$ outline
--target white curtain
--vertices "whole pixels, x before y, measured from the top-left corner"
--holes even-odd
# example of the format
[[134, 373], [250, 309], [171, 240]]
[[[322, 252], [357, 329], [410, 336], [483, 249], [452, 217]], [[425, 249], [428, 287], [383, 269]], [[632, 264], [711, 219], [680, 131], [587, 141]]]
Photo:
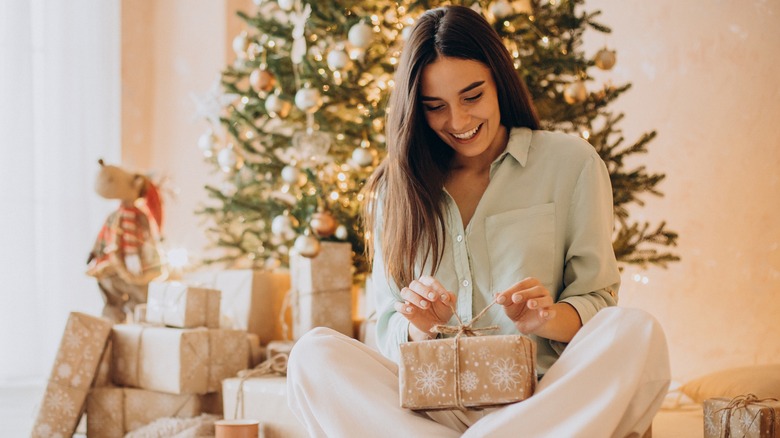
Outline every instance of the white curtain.
[[22, 382], [41, 382], [47, 378], [69, 311], [99, 314], [102, 305], [96, 283], [84, 274], [88, 254], [103, 221], [114, 205], [99, 198], [92, 189], [99, 157], [112, 162], [120, 162], [120, 0], [0, 0], [0, 386]]

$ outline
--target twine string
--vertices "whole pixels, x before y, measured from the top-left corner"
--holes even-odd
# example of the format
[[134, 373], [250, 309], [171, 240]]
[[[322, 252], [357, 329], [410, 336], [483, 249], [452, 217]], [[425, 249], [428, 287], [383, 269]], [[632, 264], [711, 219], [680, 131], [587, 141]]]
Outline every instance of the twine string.
[[[779, 401], [775, 398], [765, 398], [759, 399], [755, 394], [749, 393], [745, 395], [740, 395], [732, 398], [726, 406], [715, 411], [714, 414], [724, 411], [725, 419], [725, 424], [723, 424], [722, 435], [723, 438], [731, 438], [731, 417], [734, 412], [740, 409], [748, 410], [748, 406], [755, 404], [760, 404], [769, 401]], [[745, 431], [741, 437], [744, 438], [760, 414], [760, 411], [754, 414], [749, 424], [745, 427]], [[774, 424], [774, 411], [772, 408], [772, 424]]]
[[[245, 415], [244, 406], [244, 384], [249, 378], [277, 374], [275, 375], [286, 376], [288, 358], [288, 354], [278, 353], [255, 367], [255, 368], [239, 371], [237, 375], [240, 379], [236, 397], [236, 401], [233, 419], [243, 419]], [[241, 416], [238, 415], [240, 409]]]

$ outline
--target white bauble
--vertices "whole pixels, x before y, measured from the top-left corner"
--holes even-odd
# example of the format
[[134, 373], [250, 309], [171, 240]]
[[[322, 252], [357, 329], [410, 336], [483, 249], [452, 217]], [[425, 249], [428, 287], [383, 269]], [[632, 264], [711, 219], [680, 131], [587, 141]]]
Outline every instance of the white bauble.
[[322, 97], [319, 90], [307, 84], [304, 88], [299, 89], [296, 93], [295, 98], [295, 105], [304, 112], [313, 113], [317, 111], [323, 104]]
[[295, 234], [291, 217], [283, 214], [275, 217], [272, 221], [271, 230], [273, 234], [287, 240], [291, 239]]
[[341, 240], [346, 240], [348, 237], [348, 231], [345, 225], [339, 225], [336, 229], [334, 236], [338, 239]]
[[213, 131], [209, 129], [209, 130], [200, 136], [198, 142], [198, 146], [206, 157], [211, 157], [218, 141], [218, 138], [214, 135]]
[[584, 102], [587, 98], [587, 90], [583, 81], [577, 80], [566, 87], [563, 94], [566, 102], [570, 104], [574, 104]]
[[265, 106], [266, 110], [270, 115], [285, 118], [289, 115], [292, 105], [289, 101], [282, 98], [277, 94], [271, 94], [266, 98], [265, 102]]
[[361, 147], [354, 148], [352, 155], [352, 160], [358, 165], [362, 167], [368, 166], [372, 164], [374, 160], [374, 155], [370, 149]]
[[248, 35], [246, 32], [242, 32], [234, 38], [232, 42], [232, 47], [235, 53], [241, 57], [245, 56], [248, 47], [249, 41]]
[[229, 172], [237, 168], [238, 164], [238, 157], [233, 148], [231, 144], [229, 146], [220, 150], [217, 156], [217, 160], [219, 165], [224, 172]]
[[512, 5], [508, 1], [504, 0], [495, 0], [490, 6], [490, 11], [494, 17], [498, 20], [500, 20], [510, 15], [514, 12]]
[[339, 70], [345, 68], [348, 64], [350, 60], [348, 54], [342, 49], [334, 49], [329, 52], [327, 56], [327, 64], [330, 69], [334, 71]]
[[301, 235], [296, 238], [294, 244], [294, 248], [300, 255], [308, 258], [312, 258], [317, 256], [320, 251], [320, 244], [319, 240], [315, 237], [308, 234]]
[[236, 194], [238, 190], [235, 184], [232, 183], [228, 181], [224, 181], [220, 186], [220, 193], [224, 196], [228, 198], [231, 198]]
[[290, 11], [294, 8], [295, 0], [277, 0], [277, 3], [282, 10], [286, 11]]
[[292, 184], [297, 184], [301, 175], [301, 173], [299, 169], [291, 165], [287, 165], [282, 169], [281, 176], [283, 180], [287, 183]]
[[402, 31], [401, 34], [403, 41], [408, 41], [408, 40], [411, 35], [412, 29], [413, 31], [413, 26], [405, 26]]
[[373, 37], [373, 28], [369, 24], [362, 22], [358, 22], [349, 29], [348, 36], [348, 40], [353, 46], [366, 49], [371, 44]]

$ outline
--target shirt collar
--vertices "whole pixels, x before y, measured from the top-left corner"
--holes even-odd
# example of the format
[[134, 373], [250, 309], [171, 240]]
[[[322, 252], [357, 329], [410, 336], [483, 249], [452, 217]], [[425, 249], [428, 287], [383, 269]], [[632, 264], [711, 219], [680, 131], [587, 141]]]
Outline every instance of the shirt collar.
[[523, 168], [526, 164], [531, 142], [532, 132], [529, 128], [523, 127], [515, 127], [510, 130], [508, 142], [504, 151], [494, 162], [494, 164], [501, 163], [507, 154], [511, 155]]

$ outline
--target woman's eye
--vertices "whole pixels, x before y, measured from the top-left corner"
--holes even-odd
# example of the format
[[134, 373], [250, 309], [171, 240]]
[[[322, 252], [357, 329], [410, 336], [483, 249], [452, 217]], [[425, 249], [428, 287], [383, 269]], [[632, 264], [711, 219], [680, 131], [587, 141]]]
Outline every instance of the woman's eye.
[[482, 97], [483, 93], [480, 93], [476, 95], [471, 97], [465, 98], [465, 100], [471, 102], [476, 101], [480, 98]]
[[424, 106], [427, 112], [428, 111], [436, 111], [441, 109], [442, 107], [443, 109], [443, 105], [431, 106], [426, 105]]

